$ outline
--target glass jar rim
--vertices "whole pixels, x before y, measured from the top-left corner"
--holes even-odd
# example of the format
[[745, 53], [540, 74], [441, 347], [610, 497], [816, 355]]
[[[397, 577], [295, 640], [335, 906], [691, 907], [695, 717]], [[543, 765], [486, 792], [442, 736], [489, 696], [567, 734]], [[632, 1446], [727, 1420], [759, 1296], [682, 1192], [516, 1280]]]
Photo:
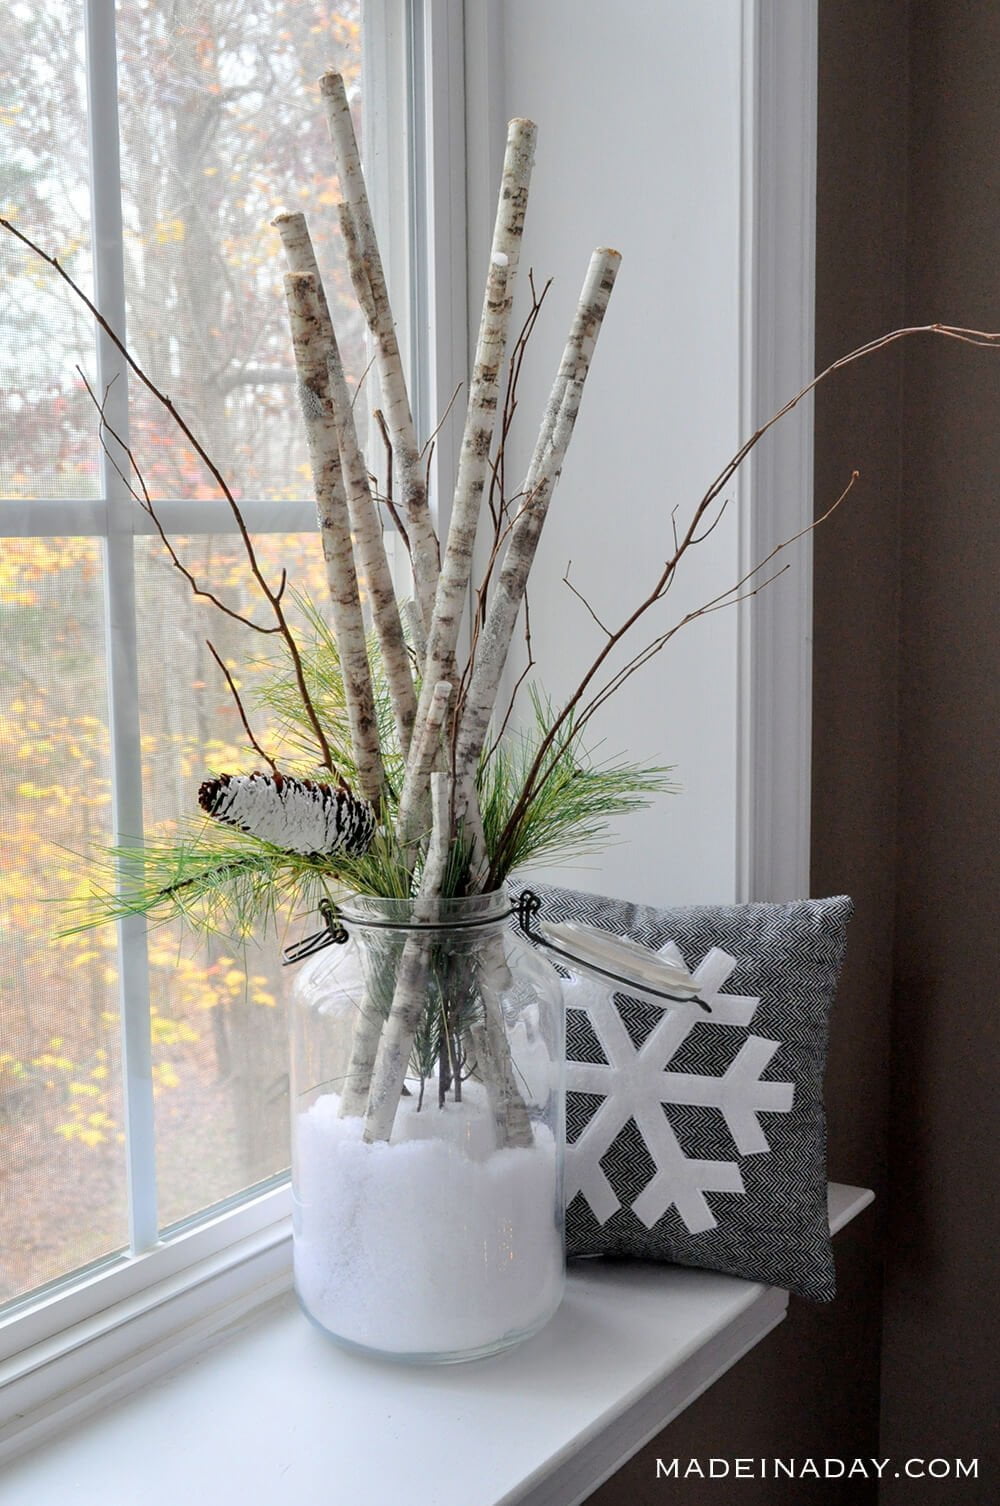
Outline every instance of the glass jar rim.
[[496, 924], [506, 920], [512, 913], [510, 898], [504, 889], [474, 895], [430, 899], [415, 897], [397, 898], [355, 893], [347, 894], [337, 902], [337, 913], [346, 926], [423, 930], [436, 929], [456, 929]]

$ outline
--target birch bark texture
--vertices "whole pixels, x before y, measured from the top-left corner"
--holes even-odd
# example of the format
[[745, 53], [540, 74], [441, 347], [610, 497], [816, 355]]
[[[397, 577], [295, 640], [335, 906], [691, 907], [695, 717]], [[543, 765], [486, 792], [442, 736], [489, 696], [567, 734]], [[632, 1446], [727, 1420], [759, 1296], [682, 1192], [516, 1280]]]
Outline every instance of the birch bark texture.
[[492, 716], [504, 668], [547, 512], [572, 436], [590, 364], [621, 260], [618, 251], [600, 247], [592, 256], [522, 490], [523, 501], [512, 524], [507, 548], [480, 638], [457, 733], [455, 759], [457, 820], [474, 807], [476, 772]]
[[330, 596], [332, 621], [337, 644], [359, 793], [380, 809], [385, 781], [374, 695], [341, 464], [338, 432], [329, 391], [328, 363], [329, 349], [315, 276], [303, 273], [287, 273], [284, 280], [301, 404], [304, 418]]
[[417, 442], [392, 311], [346, 90], [341, 75], [328, 71], [319, 82], [343, 196], [340, 215], [352, 281], [374, 342], [386, 424], [392, 441], [395, 471], [406, 516], [415, 592], [427, 630], [430, 626], [440, 563], [438, 543], [431, 520], [424, 463]]
[[383, 1025], [383, 1016], [371, 1000], [368, 989], [364, 988], [357, 1006], [358, 1012], [353, 1025], [349, 1065], [341, 1090], [338, 1118], [363, 1117], [367, 1110], [372, 1071], [374, 1067]]
[[491, 456], [500, 400], [500, 385], [509, 332], [514, 280], [523, 232], [537, 129], [531, 121], [516, 119], [510, 122], [490, 257], [470, 386], [448, 537], [437, 589], [429, 634], [417, 726], [426, 718], [437, 681], [454, 679], [457, 644], [467, 600], [482, 501], [491, 466]]
[[[478, 893], [488, 870], [476, 784], [479, 763], [545, 517], [573, 432], [590, 363], [621, 258], [616, 251], [600, 249], [591, 260], [516, 510], [507, 525], [505, 548], [494, 585], [480, 588], [486, 616], [460, 674], [458, 649], [484, 495], [503, 453], [496, 434], [536, 135], [531, 121], [510, 122], [446, 544], [442, 560], [430, 518], [423, 460], [417, 444], [396, 333], [346, 93], [340, 75], [328, 72], [320, 82], [343, 198], [339, 212], [351, 281], [373, 338], [394, 491], [404, 513], [415, 586], [411, 638], [421, 651], [421, 691], [415, 708], [408, 653], [337, 345], [305, 220], [300, 214], [277, 218], [290, 269], [286, 290], [335, 610], [334, 617], [362, 792], [384, 782], [358, 592], [358, 569], [369, 583], [384, 656], [398, 683], [392, 702], [405, 765], [393, 832], [402, 865], [418, 878], [411, 917], [416, 926], [429, 928], [440, 919], [452, 868], [473, 859], [459, 892]], [[340, 1113], [364, 1118], [365, 1141], [389, 1141], [418, 1032], [429, 1008], [449, 1006], [431, 999], [437, 942], [433, 930], [417, 930], [403, 944], [388, 1000], [372, 1001], [358, 1013]], [[478, 1017], [465, 1025], [492, 1110], [498, 1147], [533, 1144], [530, 1117], [516, 1081], [504, 1026], [502, 998], [510, 981], [501, 937], [493, 937], [482, 949], [457, 991], [477, 1000]]]
[[[433, 942], [431, 936], [414, 933], [405, 941], [398, 969], [392, 1006], [381, 1032], [370, 1083], [363, 1135], [366, 1142], [389, 1141], [412, 1053], [415, 1036], [428, 1005], [428, 980]], [[413, 916], [415, 923], [435, 921], [451, 850], [451, 783], [449, 775], [439, 772], [431, 775], [432, 830]]]
[[515, 1078], [512, 1058], [504, 1027], [500, 993], [492, 987], [489, 975], [491, 957], [493, 969], [498, 968], [509, 978], [501, 942], [491, 940], [485, 949], [483, 963], [485, 976], [481, 977], [481, 994], [483, 1011], [482, 1038], [487, 1048], [487, 1057], [482, 1074], [493, 1114], [498, 1148], [526, 1148], [535, 1142], [528, 1110]]
[[434, 686], [427, 712], [417, 731], [406, 766], [397, 815], [397, 839], [410, 868], [418, 854], [420, 837], [427, 834], [421, 830], [425, 817], [426, 802], [422, 796], [429, 787], [431, 773], [439, 756], [448, 707], [452, 694], [452, 684], [448, 681], [439, 681]]
[[319, 313], [327, 343], [329, 390], [339, 443], [341, 465], [352, 531], [357, 573], [366, 588], [392, 706], [401, 754], [408, 752], [416, 709], [416, 698], [407, 647], [379, 519], [371, 491], [367, 464], [358, 438], [351, 395], [348, 388], [335, 331], [305, 216], [297, 212], [278, 215], [273, 222], [281, 236], [289, 271], [315, 277], [319, 301]]

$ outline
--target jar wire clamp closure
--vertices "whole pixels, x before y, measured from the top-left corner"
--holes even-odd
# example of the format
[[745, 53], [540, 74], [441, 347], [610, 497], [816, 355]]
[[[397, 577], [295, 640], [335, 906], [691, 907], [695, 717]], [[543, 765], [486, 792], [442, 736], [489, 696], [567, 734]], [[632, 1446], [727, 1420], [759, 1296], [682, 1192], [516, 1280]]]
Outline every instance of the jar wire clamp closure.
[[622, 989], [672, 1008], [685, 1004], [694, 1004], [709, 1015], [712, 1009], [698, 994], [699, 984], [693, 976], [640, 944], [595, 927], [539, 921], [541, 901], [531, 890], [524, 890], [517, 900], [514, 913], [525, 936], [573, 968], [616, 984]]

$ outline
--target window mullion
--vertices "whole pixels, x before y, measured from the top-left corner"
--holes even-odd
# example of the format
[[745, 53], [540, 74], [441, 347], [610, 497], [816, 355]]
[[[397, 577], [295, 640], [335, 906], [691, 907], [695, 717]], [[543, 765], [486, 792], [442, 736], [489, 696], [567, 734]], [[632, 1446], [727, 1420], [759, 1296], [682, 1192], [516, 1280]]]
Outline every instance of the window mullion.
[[[464, 7], [460, 0], [428, 0], [408, 5], [409, 24], [410, 278], [415, 337], [414, 396], [418, 434], [425, 438], [436, 431], [434, 451], [430, 458], [431, 491], [440, 535], [446, 537], [462, 434], [461, 409], [441, 426], [458, 384], [467, 381], [470, 325], [467, 279], [466, 230]], [[479, 309], [471, 317], [471, 327], [478, 329]]]
[[[31, 538], [108, 537], [108, 501], [103, 499], [33, 498], [27, 501], [0, 498], [0, 538]], [[168, 534], [203, 535], [231, 534], [236, 531], [231, 510], [222, 498], [196, 499], [156, 499], [156, 514]], [[240, 509], [251, 534], [288, 534], [317, 532], [316, 504], [309, 499], [275, 501], [265, 498], [240, 499]], [[156, 535], [158, 526], [143, 510], [125, 508], [121, 518], [122, 530], [131, 530], [133, 537]], [[391, 520], [386, 520], [386, 533], [393, 531]]]
[[[114, 837], [117, 846], [127, 846], [142, 840], [143, 812], [132, 499], [116, 467], [127, 468], [127, 457], [111, 438], [99, 461], [107, 518], [104, 578]], [[95, 302], [111, 326], [124, 340], [126, 328], [114, 0], [86, 0], [88, 105]], [[158, 1240], [149, 984], [145, 921], [132, 916], [118, 925], [123, 1089], [127, 1161], [130, 1245], [134, 1254], [150, 1249]], [[124, 359], [103, 331], [98, 331], [97, 348], [98, 389], [104, 396], [109, 427], [128, 443], [128, 377]]]

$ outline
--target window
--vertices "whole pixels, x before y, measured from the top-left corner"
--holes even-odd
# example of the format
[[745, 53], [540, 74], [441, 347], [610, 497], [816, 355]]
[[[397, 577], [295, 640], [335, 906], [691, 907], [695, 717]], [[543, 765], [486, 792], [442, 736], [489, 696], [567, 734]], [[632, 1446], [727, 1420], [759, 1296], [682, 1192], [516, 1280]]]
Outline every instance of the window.
[[[0, 895], [0, 1171], [6, 1186], [0, 1235], [0, 1302], [19, 1302], [46, 1285], [141, 1252], [221, 1203], [280, 1177], [287, 1163], [286, 1045], [279, 946], [240, 951], [215, 940], [199, 946], [172, 929], [109, 928], [53, 939], [65, 916], [52, 902], [79, 891], [91, 852], [189, 817], [202, 773], [244, 758], [239, 721], [205, 643], [209, 636], [224, 659], [245, 663], [247, 630], [198, 604], [98, 442], [97, 415], [74, 366], [106, 397], [109, 421], [133, 449], [156, 508], [191, 570], [238, 608], [253, 611], [252, 582], [228, 511], [162, 411], [128, 377], [109, 341], [97, 350], [89, 318], [53, 275], [6, 236], [0, 240], [0, 438], [0, 614], [0, 751], [4, 856]], [[314, 80], [336, 65], [361, 97], [361, 0], [174, 0], [173, 4], [13, 0], [0, 21], [0, 47], [8, 88], [0, 185], [6, 213], [56, 256], [126, 336], [137, 359], [186, 414], [238, 494], [265, 567], [276, 576], [291, 551], [304, 587], [322, 581], [307, 459], [297, 414], [281, 288], [280, 242], [268, 223], [280, 207], [303, 208], [310, 220], [351, 372], [359, 380], [366, 366], [362, 329], [339, 256], [330, 150]]]
[[[0, 196], [85, 284], [96, 275], [102, 305], [128, 328], [137, 353], [195, 419], [237, 486], [266, 559], [315, 546], [305, 462], [290, 404], [278, 251], [265, 225], [277, 207], [302, 205], [322, 231], [331, 157], [307, 86], [331, 60], [353, 72], [398, 317], [423, 332], [414, 405], [424, 435], [442, 414], [466, 362], [470, 306], [475, 319], [506, 116], [530, 113], [542, 127], [530, 222], [539, 273], [557, 272], [550, 329], [540, 331], [523, 408], [538, 411], [587, 248], [624, 230], [627, 274], [603, 347], [589, 440], [575, 444], [570, 549], [589, 538], [598, 572], [638, 521], [662, 531], [663, 498], [654, 486], [620, 487], [621, 475], [648, 478], [649, 437], [665, 435], [672, 487], [685, 497], [720, 453], [714, 429], [721, 417], [744, 435], [809, 375], [816, 6], [780, 7], [770, 0], [630, 9], [609, 53], [603, 12], [590, 0], [402, 3], [398, 0], [137, 0], [114, 11], [113, 0], [9, 0], [0, 27], [6, 75]], [[94, 414], [71, 369], [88, 364], [119, 428], [127, 423], [165, 523], [201, 573], [228, 563], [226, 590], [247, 591], [228, 516], [149, 403], [130, 391], [108, 351], [95, 371], [90, 322], [9, 239], [0, 238], [0, 612], [0, 750], [5, 849], [0, 876], [0, 1174], [6, 1180], [0, 1294], [29, 1308], [6, 1322], [15, 1349], [134, 1295], [236, 1239], [261, 1249], [288, 1200], [282, 1189], [261, 1193], [284, 1162], [283, 1047], [276, 956], [180, 950], [177, 936], [97, 933], [52, 943], [60, 915], [49, 903], [79, 880], [81, 851], [152, 824], [189, 812], [208, 737], [238, 729], [204, 650], [205, 622], [97, 445]], [[750, 635], [729, 620], [725, 695], [711, 653], [688, 663], [694, 715], [673, 715], [688, 687], [645, 681], [642, 702], [689, 785], [668, 842], [644, 837], [609, 884], [653, 897], [654, 870], [680, 874], [709, 822], [736, 830], [730, 897], [782, 898], [804, 889], [808, 823], [808, 577], [800, 591], [767, 596]], [[788, 433], [745, 478], [754, 503], [738, 555], [749, 563], [801, 526], [810, 504], [809, 426]], [[708, 175], [692, 146], [706, 115], [724, 137], [723, 171]], [[617, 706], [611, 746], [656, 753], [633, 710]], [[643, 378], [648, 349], [684, 353], [668, 388]], [[726, 777], [694, 790], [708, 744], [725, 757]], [[444, 429], [433, 451], [442, 478], [452, 475], [457, 433]], [[608, 122], [578, 78], [601, 81], [616, 122]], [[569, 552], [554, 527], [545, 544], [560, 575]], [[559, 588], [550, 593], [552, 635], [566, 638]], [[74, 1271], [73, 1281], [49, 1296], [31, 1287]], [[14, 1388], [13, 1412], [34, 1405], [39, 1392]], [[646, 171], [650, 140], [660, 153], [653, 192]], [[724, 225], [716, 234], [707, 210], [725, 198]], [[336, 253], [328, 246], [325, 270], [336, 293]], [[235, 640], [212, 620], [224, 654]], [[677, 340], [681, 312], [695, 331]]]

